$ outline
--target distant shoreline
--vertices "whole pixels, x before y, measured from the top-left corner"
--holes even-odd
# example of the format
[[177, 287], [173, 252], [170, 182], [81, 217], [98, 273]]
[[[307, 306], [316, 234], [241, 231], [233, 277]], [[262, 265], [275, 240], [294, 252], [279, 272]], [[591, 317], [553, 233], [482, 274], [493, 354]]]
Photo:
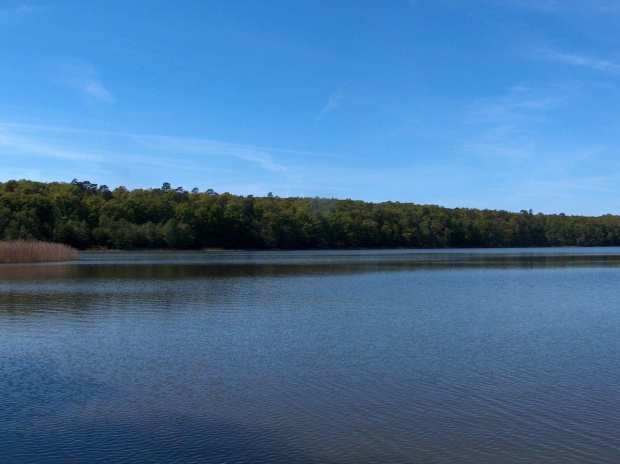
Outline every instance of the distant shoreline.
[[458, 208], [395, 202], [371, 203], [346, 199], [300, 197], [282, 198], [271, 195], [265, 197], [243, 196], [195, 189], [191, 192], [165, 184], [160, 188], [128, 190], [122, 186], [114, 189], [84, 181], [42, 183], [25, 180], [0, 183], [0, 240], [35, 240], [64, 244], [80, 250], [287, 250], [508, 248], [620, 246], [620, 215], [593, 217], [535, 213], [530, 210], [515, 212]]

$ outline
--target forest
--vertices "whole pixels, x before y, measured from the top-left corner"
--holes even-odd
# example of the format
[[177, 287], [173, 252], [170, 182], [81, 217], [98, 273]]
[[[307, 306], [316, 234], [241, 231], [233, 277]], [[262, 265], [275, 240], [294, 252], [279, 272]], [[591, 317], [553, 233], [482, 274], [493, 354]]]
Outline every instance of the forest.
[[75, 179], [71, 182], [44, 183], [26, 180], [0, 182], [0, 240], [37, 240], [66, 244], [82, 250], [97, 248], [125, 250], [140, 249], [313, 249], [348, 248], [435, 248], [589, 246], [620, 246], [620, 216], [610, 215], [595, 217], [534, 213], [530, 210], [517, 212], [455, 208], [395, 202], [372, 203], [347, 199], [305, 198], [281, 198], [270, 193], [266, 197], [240, 196], [227, 193], [218, 194], [211, 189], [202, 192], [195, 188], [190, 191], [165, 183], [159, 188], [129, 190], [122, 186], [115, 189]]

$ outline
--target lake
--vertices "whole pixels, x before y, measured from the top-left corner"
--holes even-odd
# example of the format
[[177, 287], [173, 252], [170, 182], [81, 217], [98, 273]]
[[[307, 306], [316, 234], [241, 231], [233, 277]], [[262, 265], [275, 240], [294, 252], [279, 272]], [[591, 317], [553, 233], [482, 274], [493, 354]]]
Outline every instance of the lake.
[[620, 248], [570, 249], [307, 251], [299, 252], [83, 253], [77, 263], [0, 266], [0, 462], [10, 462], [396, 463], [415, 462], [620, 462]]

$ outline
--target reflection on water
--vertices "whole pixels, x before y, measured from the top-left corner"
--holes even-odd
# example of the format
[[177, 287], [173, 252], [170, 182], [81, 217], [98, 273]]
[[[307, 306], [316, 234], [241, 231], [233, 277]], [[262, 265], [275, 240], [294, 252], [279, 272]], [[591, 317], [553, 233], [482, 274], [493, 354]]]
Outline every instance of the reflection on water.
[[620, 249], [549, 249], [545, 250], [376, 251], [154, 253], [86, 253], [78, 263], [0, 266], [0, 462], [145, 461], [356, 463], [373, 462], [620, 462], [620, 337]]
[[518, 268], [596, 266], [620, 266], [620, 250], [616, 248], [552, 248], [548, 249], [435, 250], [423, 251], [399, 250], [268, 252], [165, 252], [121, 253], [83, 253], [79, 263], [0, 265], [0, 280], [31, 280], [35, 277], [42, 279], [170, 279], [263, 276], [270, 276], [342, 274], [393, 271], [465, 268]]

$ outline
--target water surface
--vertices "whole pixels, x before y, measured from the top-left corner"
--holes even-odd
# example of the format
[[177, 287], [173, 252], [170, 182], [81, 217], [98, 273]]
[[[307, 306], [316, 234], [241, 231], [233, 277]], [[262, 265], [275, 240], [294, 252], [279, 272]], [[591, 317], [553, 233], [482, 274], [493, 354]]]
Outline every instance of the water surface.
[[620, 462], [620, 290], [620, 248], [500, 250], [141, 253], [85, 253], [77, 263], [0, 266], [0, 462], [134, 462], [138, 461], [354, 463], [377, 462]]

